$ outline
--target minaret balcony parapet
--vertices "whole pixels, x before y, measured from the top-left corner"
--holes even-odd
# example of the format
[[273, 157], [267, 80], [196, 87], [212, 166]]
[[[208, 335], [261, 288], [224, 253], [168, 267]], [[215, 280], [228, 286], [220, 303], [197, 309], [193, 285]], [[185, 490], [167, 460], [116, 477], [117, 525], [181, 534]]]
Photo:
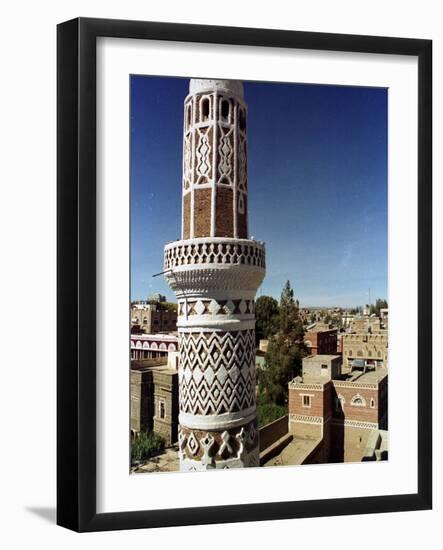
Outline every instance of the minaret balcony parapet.
[[249, 266], [259, 268], [265, 270], [265, 246], [263, 242], [250, 239], [243, 239], [212, 237], [203, 237], [190, 239], [175, 241], [166, 245], [164, 251], [164, 270], [166, 271], [188, 266], [201, 266], [205, 267], [214, 266]]

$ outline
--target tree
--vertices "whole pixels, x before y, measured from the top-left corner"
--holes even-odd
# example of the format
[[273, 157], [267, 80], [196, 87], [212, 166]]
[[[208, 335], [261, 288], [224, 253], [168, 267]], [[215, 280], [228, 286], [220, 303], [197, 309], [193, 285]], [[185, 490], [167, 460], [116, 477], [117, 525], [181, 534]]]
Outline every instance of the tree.
[[280, 334], [294, 342], [300, 342], [303, 340], [304, 332], [303, 323], [299, 316], [299, 309], [298, 300], [294, 301], [294, 293], [289, 280], [285, 284], [282, 291], [280, 301], [280, 309], [279, 322]]
[[262, 403], [270, 403], [282, 406], [287, 403], [289, 381], [301, 374], [302, 360], [304, 353], [302, 349], [291, 341], [283, 334], [279, 334], [278, 336], [271, 339], [269, 343], [268, 350], [265, 356], [265, 366], [260, 372], [258, 383], [259, 387], [259, 398]]
[[380, 309], [387, 308], [388, 304], [386, 300], [384, 299], [377, 298], [375, 305], [371, 303], [370, 310], [370, 314], [376, 314], [378, 317], [380, 314]]
[[255, 305], [256, 327], [256, 336], [257, 342], [261, 339], [267, 339], [274, 334], [278, 329], [278, 324], [279, 308], [277, 300], [269, 296], [260, 296], [256, 301]]
[[282, 291], [279, 305], [278, 326], [278, 332], [270, 338], [265, 360], [264, 368], [260, 371], [258, 379], [259, 393], [259, 403], [264, 404], [271, 404], [282, 406], [287, 405], [288, 391], [288, 381], [301, 374], [302, 364], [302, 359], [306, 354], [303, 340], [304, 334], [304, 327], [299, 315], [299, 303], [294, 298], [294, 292], [289, 281], [287, 281]]

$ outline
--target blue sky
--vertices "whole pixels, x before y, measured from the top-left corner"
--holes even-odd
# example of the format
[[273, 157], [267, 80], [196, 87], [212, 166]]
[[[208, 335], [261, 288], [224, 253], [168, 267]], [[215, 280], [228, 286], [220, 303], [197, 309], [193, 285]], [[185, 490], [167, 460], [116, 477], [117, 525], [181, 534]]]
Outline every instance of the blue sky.
[[[355, 306], [367, 303], [369, 287], [372, 300], [387, 297], [387, 89], [372, 88], [244, 82], [245, 98], [248, 105], [248, 150], [249, 226], [250, 234], [266, 243], [267, 273], [258, 295], [270, 295], [278, 298], [285, 281], [289, 279], [302, 306]], [[180, 238], [181, 218], [181, 173], [183, 101], [188, 91], [189, 79], [137, 76], [131, 76], [131, 299], [144, 299], [156, 291], [175, 299], [162, 276], [153, 278], [153, 274], [162, 271], [162, 256], [164, 243]]]

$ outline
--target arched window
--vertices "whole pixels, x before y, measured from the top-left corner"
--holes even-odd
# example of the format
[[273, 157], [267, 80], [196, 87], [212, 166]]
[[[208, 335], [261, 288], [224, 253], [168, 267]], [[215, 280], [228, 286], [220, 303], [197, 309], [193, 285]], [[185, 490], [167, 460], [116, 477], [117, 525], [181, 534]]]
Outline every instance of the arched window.
[[370, 350], [368, 350], [368, 357], [372, 357], [372, 351]]
[[351, 400], [350, 404], [353, 406], [358, 406], [362, 407], [366, 406], [366, 402], [364, 398], [359, 394], [356, 394]]
[[364, 356], [363, 355], [363, 354], [362, 350], [358, 350], [357, 352], [357, 356], [360, 357]]
[[208, 119], [209, 118], [210, 108], [209, 98], [203, 98], [201, 101], [201, 120], [204, 121]]
[[370, 406], [371, 408], [375, 408], [375, 402], [374, 398], [371, 398], [370, 401]]
[[352, 356], [353, 355], [352, 350], [349, 350], [348, 353], [349, 356]]
[[244, 207], [244, 202], [243, 195], [241, 194], [239, 195], [238, 208], [238, 212], [242, 214], [243, 214], [245, 210]]
[[189, 128], [191, 126], [192, 122], [192, 112], [190, 103], [187, 107], [187, 127]]
[[224, 99], [221, 102], [221, 117], [226, 120], [228, 120], [230, 112], [230, 105], [228, 101]]

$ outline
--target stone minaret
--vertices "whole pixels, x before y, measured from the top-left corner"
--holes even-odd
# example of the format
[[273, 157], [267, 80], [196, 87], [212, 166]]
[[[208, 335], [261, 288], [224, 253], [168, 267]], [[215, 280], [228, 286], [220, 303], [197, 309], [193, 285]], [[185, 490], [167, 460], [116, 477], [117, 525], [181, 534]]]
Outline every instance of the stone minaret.
[[243, 99], [243, 86], [237, 80], [190, 80], [190, 94], [185, 98], [184, 114], [182, 239], [166, 245], [164, 257], [165, 277], [178, 299], [179, 365], [179, 452], [182, 471], [259, 466], [259, 438], [256, 417], [255, 387], [256, 383], [255, 370], [254, 297], [265, 275], [265, 251], [263, 243], [248, 238], [247, 201], [247, 160], [246, 105]]

